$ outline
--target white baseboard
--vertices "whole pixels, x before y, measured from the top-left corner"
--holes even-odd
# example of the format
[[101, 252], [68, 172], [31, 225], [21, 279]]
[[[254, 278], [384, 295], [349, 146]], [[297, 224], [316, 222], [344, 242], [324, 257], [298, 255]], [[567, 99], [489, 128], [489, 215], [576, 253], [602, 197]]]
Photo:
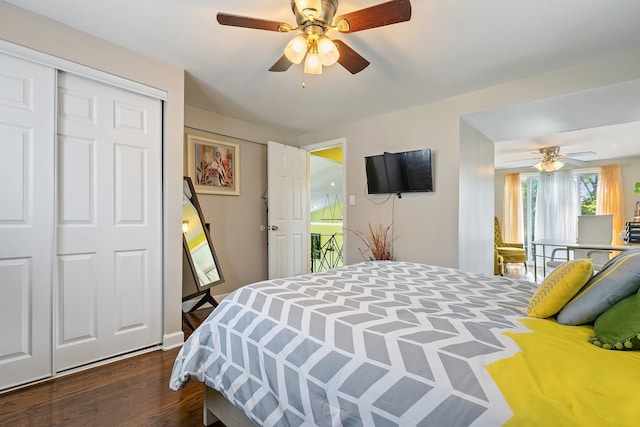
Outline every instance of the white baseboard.
[[181, 330], [180, 332], [176, 332], [171, 334], [167, 334], [163, 335], [162, 350], [166, 351], [182, 346], [184, 342], [184, 334]]

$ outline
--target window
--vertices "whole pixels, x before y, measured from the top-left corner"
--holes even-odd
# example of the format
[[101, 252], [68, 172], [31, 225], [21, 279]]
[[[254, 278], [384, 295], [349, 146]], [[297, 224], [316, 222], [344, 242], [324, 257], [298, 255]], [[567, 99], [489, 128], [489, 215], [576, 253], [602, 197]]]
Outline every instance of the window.
[[538, 173], [532, 173], [530, 174], [521, 174], [522, 201], [523, 205], [524, 238], [524, 245], [529, 258], [531, 258], [533, 253], [532, 246], [532, 241], [535, 240], [535, 220], [538, 177]]
[[[536, 220], [536, 210], [538, 181], [539, 173], [523, 173], [521, 176], [521, 185], [523, 209], [524, 229], [524, 242], [526, 251], [530, 259], [533, 253], [532, 248], [532, 243], [536, 238], [535, 226]], [[595, 215], [596, 211], [596, 201], [599, 170], [597, 169], [583, 169], [573, 171], [573, 176], [577, 190], [577, 199], [575, 202], [579, 208], [578, 211], [580, 215]]]
[[596, 215], [596, 199], [598, 179], [598, 169], [594, 170], [582, 170], [574, 172], [579, 198], [579, 210], [581, 215]]

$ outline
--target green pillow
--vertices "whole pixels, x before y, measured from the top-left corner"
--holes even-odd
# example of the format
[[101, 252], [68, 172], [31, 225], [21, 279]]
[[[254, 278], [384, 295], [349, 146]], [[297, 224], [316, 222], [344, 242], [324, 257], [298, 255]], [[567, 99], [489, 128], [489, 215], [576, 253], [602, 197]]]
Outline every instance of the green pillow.
[[640, 349], [640, 305], [638, 296], [634, 294], [622, 300], [597, 318], [594, 325], [594, 333], [596, 334], [588, 339], [595, 345], [600, 346], [606, 349], [619, 350], [635, 350]]
[[557, 323], [568, 325], [580, 325], [593, 322], [596, 318], [620, 301], [628, 296], [636, 293], [640, 288], [640, 248], [634, 248], [622, 252], [607, 262], [601, 271], [594, 275], [576, 295], [557, 315]]
[[532, 297], [528, 305], [528, 315], [532, 317], [541, 318], [546, 318], [554, 315], [562, 309], [566, 303], [570, 301], [592, 276], [594, 271], [593, 263], [590, 258], [573, 260], [562, 263], [549, 274]]

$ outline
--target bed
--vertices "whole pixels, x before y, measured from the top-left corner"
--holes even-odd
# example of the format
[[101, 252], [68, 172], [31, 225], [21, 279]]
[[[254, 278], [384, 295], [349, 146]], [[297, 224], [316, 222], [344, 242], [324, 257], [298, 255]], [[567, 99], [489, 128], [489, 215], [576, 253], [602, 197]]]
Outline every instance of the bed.
[[589, 343], [592, 326], [561, 326], [553, 319], [531, 319], [526, 316], [528, 304], [537, 287], [535, 283], [407, 262], [372, 261], [303, 276], [265, 281], [243, 287], [226, 297], [185, 343], [175, 361], [169, 387], [180, 390], [190, 379], [205, 383], [204, 425], [219, 419], [229, 427], [242, 425], [279, 426], [416, 426], [587, 425], [635, 425], [634, 403], [640, 391], [639, 353], [606, 351]]

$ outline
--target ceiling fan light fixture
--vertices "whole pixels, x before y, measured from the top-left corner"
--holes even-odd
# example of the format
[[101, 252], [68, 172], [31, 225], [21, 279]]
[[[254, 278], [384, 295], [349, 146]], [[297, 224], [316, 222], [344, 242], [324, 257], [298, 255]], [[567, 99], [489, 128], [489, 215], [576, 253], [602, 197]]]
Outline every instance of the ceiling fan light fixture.
[[537, 170], [547, 172], [554, 172], [560, 169], [564, 166], [564, 163], [560, 161], [556, 160], [544, 160], [533, 166], [537, 169]]
[[558, 160], [554, 160], [553, 163], [554, 171], [556, 171], [560, 169], [566, 164]]
[[305, 61], [304, 72], [318, 74], [322, 73], [322, 66], [329, 66], [337, 62], [351, 74], [359, 73], [371, 63], [343, 42], [327, 40], [321, 41], [328, 31], [336, 31], [348, 33], [366, 30], [409, 21], [412, 13], [410, 0], [391, 0], [335, 17], [340, 0], [290, 0], [291, 8], [295, 17], [296, 27], [283, 22], [260, 18], [217, 12], [217, 22], [222, 25], [280, 32], [302, 31], [303, 35], [290, 40], [279, 59], [271, 67], [268, 71], [279, 72], [287, 71], [293, 64], [299, 64]]
[[317, 48], [320, 58], [322, 65], [326, 66], [330, 66], [334, 64], [338, 61], [339, 57], [339, 52], [334, 42], [326, 36], [319, 37], [317, 44]]
[[288, 60], [295, 64], [300, 64], [304, 58], [306, 54], [308, 49], [307, 42], [305, 35], [301, 34], [293, 38], [286, 46], [284, 50], [284, 54]]
[[322, 74], [322, 64], [319, 56], [317, 53], [309, 52], [306, 57], [304, 65], [304, 73], [309, 74]]

